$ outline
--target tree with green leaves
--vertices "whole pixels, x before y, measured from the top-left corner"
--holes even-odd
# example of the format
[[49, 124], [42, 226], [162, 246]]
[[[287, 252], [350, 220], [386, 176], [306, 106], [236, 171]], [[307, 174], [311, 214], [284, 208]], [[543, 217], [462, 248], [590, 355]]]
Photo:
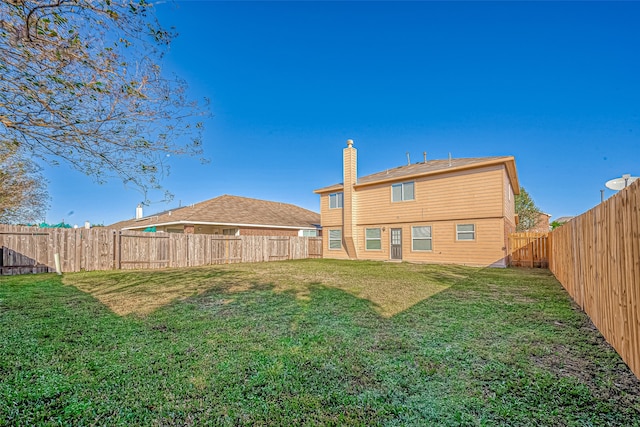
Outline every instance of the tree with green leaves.
[[46, 183], [35, 164], [18, 153], [16, 146], [4, 147], [0, 145], [0, 223], [31, 223], [38, 222], [44, 219], [49, 199], [46, 189]]
[[551, 222], [550, 226], [552, 230], [554, 230], [559, 227], [563, 225], [564, 223], [565, 222], [560, 222], [556, 220], [555, 220]]
[[167, 172], [163, 159], [172, 154], [200, 156], [201, 152], [202, 117], [208, 113], [206, 105], [187, 99], [185, 82], [174, 76], [168, 76], [162, 71], [161, 61], [175, 33], [164, 29], [155, 18], [153, 5], [143, 0], [0, 0], [0, 146], [10, 153], [14, 146], [21, 159], [41, 159], [53, 164], [65, 163], [101, 182], [115, 176], [143, 191], [146, 198], [148, 189], [160, 189], [160, 180]]
[[519, 220], [516, 231], [520, 232], [529, 230], [536, 227], [540, 217], [541, 211], [537, 206], [529, 194], [524, 187], [520, 187], [520, 194], [515, 196], [515, 211], [518, 216]]

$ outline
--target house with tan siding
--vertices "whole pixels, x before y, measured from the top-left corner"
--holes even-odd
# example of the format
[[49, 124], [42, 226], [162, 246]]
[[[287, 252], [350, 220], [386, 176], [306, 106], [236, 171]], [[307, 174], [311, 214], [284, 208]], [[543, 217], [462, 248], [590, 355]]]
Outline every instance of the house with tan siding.
[[320, 215], [315, 212], [290, 204], [230, 195], [224, 195], [191, 205], [177, 208], [143, 217], [141, 205], [136, 210], [136, 217], [113, 224], [107, 227], [123, 230], [133, 230], [137, 231], [152, 230], [159, 232], [194, 234], [274, 236], [302, 236], [313, 237], [319, 234]]
[[323, 231], [323, 254], [324, 258], [383, 260], [504, 267], [508, 264], [508, 235], [515, 231], [516, 223], [514, 196], [520, 192], [514, 157], [510, 156], [433, 160], [402, 166], [361, 177], [357, 177], [357, 151], [350, 139], [343, 153], [343, 182], [315, 190], [320, 197], [321, 224]]
[[526, 231], [544, 233], [548, 233], [550, 230], [550, 221], [551, 215], [543, 212], [539, 212], [536, 219], [535, 225]]

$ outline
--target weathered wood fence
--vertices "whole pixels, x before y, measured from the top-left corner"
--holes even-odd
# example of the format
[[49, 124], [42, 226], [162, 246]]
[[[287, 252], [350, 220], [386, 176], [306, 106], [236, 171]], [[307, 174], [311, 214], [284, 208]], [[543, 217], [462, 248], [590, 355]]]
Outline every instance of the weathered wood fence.
[[551, 232], [551, 255], [550, 269], [575, 301], [588, 315], [605, 338], [616, 350], [634, 373], [640, 378], [640, 182], [639, 180], [599, 205]]
[[533, 267], [548, 268], [550, 258], [548, 233], [538, 232], [522, 232], [518, 233], [513, 233], [509, 235], [510, 260], [510, 266], [535, 268]]
[[305, 237], [227, 236], [196, 234], [150, 233], [112, 230], [100, 227], [89, 229], [43, 229], [31, 227], [0, 225], [0, 274], [7, 275], [56, 271], [55, 264], [55, 254], [59, 255], [62, 272], [70, 272], [119, 269], [145, 269], [171, 267], [184, 267], [223, 263], [258, 262], [322, 257], [322, 238]]

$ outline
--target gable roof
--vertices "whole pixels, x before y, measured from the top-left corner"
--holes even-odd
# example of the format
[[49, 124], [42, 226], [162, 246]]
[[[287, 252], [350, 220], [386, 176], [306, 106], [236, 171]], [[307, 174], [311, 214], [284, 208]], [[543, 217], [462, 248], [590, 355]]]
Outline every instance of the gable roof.
[[576, 217], [574, 216], [561, 216], [563, 217], [559, 217], [554, 220], [555, 221], [559, 223], [566, 223]]
[[[463, 158], [439, 160], [433, 160], [397, 167], [358, 178], [355, 188], [365, 187], [365, 186], [414, 178], [471, 169], [500, 164], [505, 164], [514, 193], [519, 195], [519, 185], [515, 165], [515, 160], [513, 156], [495, 156], [493, 157], [469, 158]], [[326, 187], [321, 188], [314, 191], [316, 194], [339, 190], [343, 189], [343, 182]]]
[[218, 197], [188, 206], [162, 212], [139, 219], [131, 219], [113, 224], [108, 227], [120, 229], [138, 229], [152, 226], [176, 224], [190, 224], [271, 227], [283, 228], [314, 229], [316, 224], [320, 224], [320, 214], [291, 204], [249, 198], [230, 195], [223, 195]]

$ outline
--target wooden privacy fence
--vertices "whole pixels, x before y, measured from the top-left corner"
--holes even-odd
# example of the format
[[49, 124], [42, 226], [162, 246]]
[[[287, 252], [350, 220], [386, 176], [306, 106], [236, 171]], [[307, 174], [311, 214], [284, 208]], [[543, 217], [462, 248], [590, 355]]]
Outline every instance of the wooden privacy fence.
[[549, 264], [549, 242], [548, 233], [538, 232], [522, 232], [518, 233], [513, 233], [509, 235], [510, 260], [510, 266], [525, 267], [532, 267], [547, 268]]
[[322, 257], [322, 238], [304, 237], [235, 236], [195, 234], [149, 233], [113, 230], [100, 227], [91, 229], [43, 229], [31, 227], [0, 225], [0, 274], [7, 275], [55, 271], [55, 254], [59, 255], [62, 272], [70, 272], [118, 269], [146, 269], [170, 267], [184, 267], [214, 264], [245, 262], [259, 262]]
[[551, 255], [550, 269], [578, 305], [585, 311], [608, 342], [614, 347], [636, 376], [640, 378], [640, 179], [599, 205], [551, 232]]

